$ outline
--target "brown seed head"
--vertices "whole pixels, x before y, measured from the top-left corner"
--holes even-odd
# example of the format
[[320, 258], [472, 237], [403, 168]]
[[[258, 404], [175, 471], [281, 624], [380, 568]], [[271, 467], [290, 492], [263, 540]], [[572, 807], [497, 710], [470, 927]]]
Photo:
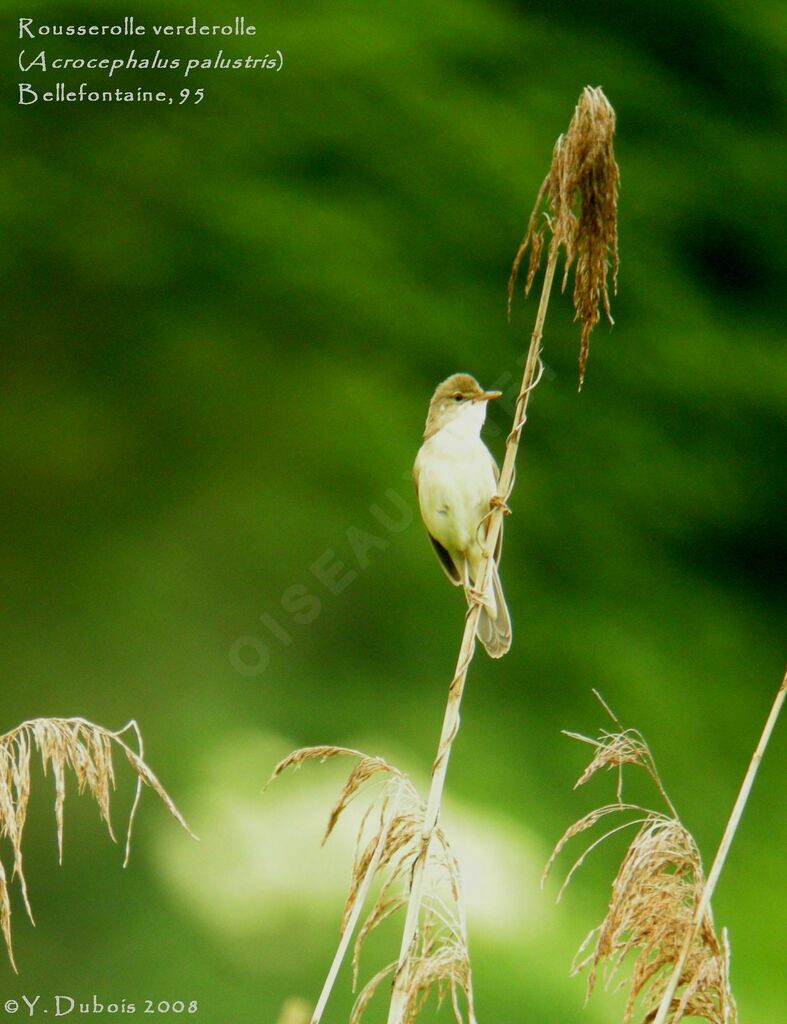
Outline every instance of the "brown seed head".
[[[363, 907], [369, 876], [379, 876], [380, 882], [374, 903], [358, 931], [352, 956], [353, 988], [357, 986], [362, 948], [369, 935], [390, 916], [407, 905], [414, 865], [422, 849], [426, 805], [407, 776], [384, 760], [347, 748], [323, 746], [296, 750], [275, 767], [271, 781], [287, 769], [315, 760], [322, 762], [340, 755], [357, 760], [329, 814], [326, 840], [349, 804], [365, 790], [371, 799], [362, 817], [357, 837], [355, 857], [342, 920], [342, 936]], [[409, 956], [405, 1024], [413, 1024], [432, 990], [450, 1002], [456, 1024], [466, 1022], [459, 1002], [463, 1000], [468, 1024], [475, 1024], [470, 964], [468, 953], [460, 867], [441, 828], [436, 828], [427, 859], [427, 892], [421, 911], [417, 940]], [[375, 974], [360, 992], [352, 1011], [350, 1024], [358, 1024], [381, 983], [395, 974], [398, 964], [394, 961]]]
[[563, 289], [567, 283], [570, 270], [574, 267], [573, 299], [576, 317], [582, 324], [579, 364], [579, 387], [583, 382], [591, 332], [600, 319], [600, 305], [611, 323], [608, 277], [611, 268], [613, 293], [616, 289], [618, 264], [617, 209], [619, 170], [614, 154], [615, 113], [600, 88], [585, 87], [566, 133], [557, 139], [549, 173], [542, 183], [523, 239], [515, 258], [509, 282], [509, 309], [519, 269], [529, 248], [530, 252], [525, 283], [525, 294], [529, 292], [540, 263], [547, 229], [551, 232], [550, 252], [564, 246], [566, 257], [563, 279]]
[[[143, 759], [142, 736], [134, 720], [119, 731], [113, 732], [82, 719], [32, 719], [0, 737], [0, 839], [9, 838], [12, 856], [11, 878], [18, 880], [26, 913], [33, 920], [23, 867], [23, 836], [31, 790], [31, 757], [38, 751], [45, 773], [51, 772], [54, 782], [56, 827], [60, 861], [63, 855], [63, 828], [67, 773], [74, 774], [79, 794], [87, 792], [93, 797], [110, 835], [114, 839], [110, 817], [110, 796], [115, 784], [113, 750], [122, 752], [136, 775], [137, 786], [126, 832], [126, 864], [129, 856], [133, 825], [143, 786], [149, 787], [157, 794], [173, 817], [188, 831], [188, 827], [166, 791]], [[0, 929], [12, 967], [16, 971], [11, 940], [11, 909], [6, 871], [0, 861]]]
[[[608, 985], [630, 963], [629, 994], [624, 1013], [624, 1024], [631, 1024], [638, 1012], [644, 1024], [652, 1023], [695, 916], [705, 885], [701, 857], [694, 839], [678, 818], [660, 780], [651, 751], [638, 731], [624, 728], [612, 716], [620, 732], [603, 732], [596, 741], [574, 733], [568, 735], [595, 747], [594, 756], [579, 781], [580, 785], [601, 769], [621, 772], [630, 765], [645, 769], [664, 799], [669, 814], [622, 802], [620, 779], [617, 801], [589, 812], [566, 831], [550, 857], [547, 872], [568, 842], [603, 821], [606, 830], [585, 849], [569, 871], [561, 892], [590, 853], [607, 839], [632, 827], [637, 830], [613, 882], [605, 920], [586, 937], [573, 964], [575, 973], [588, 968], [588, 996], [602, 972]], [[708, 909], [688, 953], [671, 1007], [669, 1021], [677, 1022], [687, 1018], [701, 1018], [712, 1024], [736, 1024], [737, 1014], [729, 983], [729, 952], [724, 931], [718, 938]], [[610, 820], [620, 814], [623, 823], [609, 827]]]

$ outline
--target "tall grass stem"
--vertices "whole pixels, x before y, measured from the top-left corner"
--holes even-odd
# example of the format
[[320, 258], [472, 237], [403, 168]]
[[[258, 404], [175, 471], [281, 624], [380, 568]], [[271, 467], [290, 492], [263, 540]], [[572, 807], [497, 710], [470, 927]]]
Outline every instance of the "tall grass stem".
[[[433, 768], [419, 855], [414, 864], [404, 928], [388, 1017], [388, 1024], [402, 1024], [407, 1002], [410, 956], [417, 938], [418, 922], [423, 900], [425, 866], [427, 862], [430, 844], [439, 819], [442, 798], [452, 745], [460, 727], [460, 707], [467, 674], [476, 648], [476, 629], [481, 607], [475, 603], [468, 611], [455, 673], [450, 685], [438, 749]], [[530, 394], [539, 380], [540, 354], [544, 324], [554, 279], [558, 255], [558, 245], [552, 240], [537, 313], [524, 370], [522, 384], [516, 403], [513, 427], [506, 440], [506, 449], [499, 482], [499, 495], [506, 503], [513, 487], [516, 458]], [[491, 559], [500, 532], [504, 510], [497, 506], [490, 513], [480, 573], [476, 586], [481, 593], [485, 592]]]
[[371, 860], [356, 894], [352, 909], [343, 928], [339, 944], [318, 1001], [311, 1018], [310, 1024], [319, 1024], [364, 905], [368, 893], [386, 847], [390, 830], [395, 821], [401, 794], [401, 782], [392, 801], [387, 825], [381, 828]]
[[689, 952], [706, 913], [738, 827], [764, 754], [787, 694], [787, 672], [784, 677], [775, 698], [756, 748], [750, 762], [722, 838], [679, 956], [655, 1017], [654, 1024], [666, 1024], [670, 1010]]

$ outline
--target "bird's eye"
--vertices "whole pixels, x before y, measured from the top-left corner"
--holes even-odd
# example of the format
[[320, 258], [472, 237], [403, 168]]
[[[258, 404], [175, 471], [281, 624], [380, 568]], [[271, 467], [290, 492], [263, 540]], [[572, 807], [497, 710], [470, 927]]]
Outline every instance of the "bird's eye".
[[458, 392], [453, 395], [453, 400], [456, 402], [461, 402], [463, 397], [462, 393]]

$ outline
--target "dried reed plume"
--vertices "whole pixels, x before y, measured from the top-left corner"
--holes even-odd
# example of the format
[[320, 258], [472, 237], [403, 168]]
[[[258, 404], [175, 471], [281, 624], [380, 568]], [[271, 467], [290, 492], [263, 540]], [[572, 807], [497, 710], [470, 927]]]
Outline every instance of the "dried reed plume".
[[615, 113], [600, 88], [587, 87], [583, 92], [566, 133], [557, 139], [550, 169], [541, 186], [528, 223], [525, 235], [515, 258], [509, 282], [509, 312], [516, 280], [528, 248], [530, 252], [525, 278], [525, 294], [529, 293], [540, 264], [547, 231], [551, 234], [549, 261], [555, 261], [561, 245], [566, 252], [562, 288], [566, 288], [570, 270], [574, 267], [573, 300], [576, 316], [582, 323], [579, 363], [579, 388], [583, 383], [591, 333], [600, 318], [599, 306], [603, 307], [609, 322], [613, 323], [609, 300], [608, 274], [611, 264], [613, 293], [616, 288], [618, 267], [617, 206], [619, 171], [614, 154]]
[[710, 909], [710, 903], [748, 800], [756, 775], [787, 696], [787, 676], [786, 672], [774, 699], [754, 752], [746, 771], [734, 805], [726, 826], [704, 888], [695, 908], [694, 916], [685, 934], [683, 945], [663, 994], [653, 1024], [666, 1024], [668, 1017], [675, 1021], [680, 1020], [680, 1016], [670, 1017], [675, 995], [680, 985], [692, 953], [696, 937], [701, 931], [705, 917]]
[[[601, 300], [608, 307], [606, 283], [608, 254], [612, 252], [613, 268], [617, 272], [616, 217], [619, 174], [612, 147], [615, 119], [614, 112], [600, 89], [586, 88], [581, 96], [566, 134], [558, 138], [549, 175], [540, 189], [528, 230], [516, 257], [508, 292], [512, 293], [517, 271], [528, 245], [532, 247], [528, 281], [530, 287], [538, 265], [547, 226], [552, 233], [543, 284], [516, 405], [512, 430], [508, 435], [498, 487], [499, 496], [489, 514], [485, 540], [485, 550], [476, 585], [480, 594], [486, 591], [491, 554], [495, 550], [514, 480], [516, 458], [530, 395], [542, 376], [540, 355], [544, 324], [561, 245], [566, 251], [565, 283], [569, 268], [576, 263], [574, 303], [582, 325], [580, 380], [584, 369], [589, 333], [599, 318], [598, 305]], [[432, 839], [436, 831], [451, 748], [460, 726], [459, 710], [468, 670], [474, 654], [480, 605], [472, 605], [468, 611], [455, 673], [450, 685], [439, 744], [435, 760], [418, 856], [414, 862], [409, 899], [387, 1024], [402, 1024], [406, 1021], [407, 993], [411, 990], [413, 970], [417, 968], [418, 929], [424, 885], [424, 871]], [[539, 224], [539, 209], [547, 194], [553, 213]]]
[[[631, 977], [619, 983], [630, 987], [623, 1020], [629, 1024], [640, 998], [645, 1022], [675, 1022], [694, 1017], [716, 1024], [736, 1024], [737, 1013], [729, 982], [729, 948], [725, 929], [718, 937], [713, 924], [710, 900], [787, 690], [786, 675], [770, 712], [707, 880], [704, 876], [700, 854], [694, 839], [679, 819], [659, 777], [652, 754], [639, 731], [624, 729], [606, 705], [602, 703], [617, 728], [614, 732], [603, 731], [597, 740], [573, 733], [565, 734], [594, 747], [593, 757], [574, 787], [582, 785], [600, 770], [617, 772], [616, 802], [591, 811], [568, 829], [554, 849], [544, 873], [544, 879], [566, 843], [613, 815], [623, 814], [628, 820], [609, 829], [589, 845], [572, 866], [558, 894], [558, 899], [589, 853], [608, 838], [628, 828], [639, 826], [614, 880], [607, 914], [601, 924], [588, 935], [575, 958], [573, 973], [589, 968], [587, 995], [592, 993], [600, 967], [605, 969], [607, 987], [627, 961], [631, 962]], [[666, 804], [667, 813], [623, 802], [623, 773], [626, 766], [639, 766], [648, 774]]]
[[[344, 811], [362, 790], [370, 797], [358, 830], [355, 859], [342, 919], [339, 945], [310, 1024], [318, 1024], [374, 880], [381, 882], [376, 899], [357, 932], [352, 957], [353, 991], [357, 986], [363, 943], [376, 928], [407, 903], [411, 873], [421, 850], [425, 805], [407, 776], [383, 760], [343, 747], [315, 747], [296, 750], [275, 767], [272, 780], [290, 767], [298, 767], [310, 759], [322, 762], [336, 756], [350, 756], [357, 761], [330, 812], [322, 843], [326, 842]], [[428, 884], [421, 910], [418, 945], [413, 953], [404, 1008], [404, 1021], [413, 1023], [432, 992], [436, 991], [439, 1002], [449, 998], [457, 1024], [463, 1024], [462, 995], [470, 1024], [475, 1024], [471, 979], [459, 866], [441, 829], [436, 829], [427, 867]], [[358, 1024], [381, 983], [395, 973], [398, 964], [394, 961], [375, 974], [358, 995], [351, 1016], [351, 1024]]]
[[[112, 732], [82, 719], [52, 719], [33, 719], [0, 737], [0, 839], [8, 836], [13, 853], [12, 877], [18, 878], [25, 908], [30, 919], [34, 924], [23, 867], [22, 844], [31, 788], [31, 755], [38, 750], [45, 775], [51, 769], [55, 785], [55, 812], [59, 857], [62, 864], [64, 804], [66, 793], [66, 774], [70, 770], [75, 777], [80, 795], [86, 790], [93, 796], [111, 837], [115, 840], [110, 819], [110, 795], [116, 784], [112, 757], [113, 745], [123, 751], [137, 778], [136, 789], [127, 829], [124, 867], [128, 862], [133, 825], [144, 784], [156, 792], [169, 811], [186, 831], [190, 830], [169, 796], [145, 762], [142, 737], [136, 722], [132, 721], [117, 732]], [[16, 972], [11, 937], [11, 910], [6, 871], [0, 860], [0, 924], [11, 964]], [[137, 745], [136, 751], [122, 739], [128, 733], [133, 734]]]

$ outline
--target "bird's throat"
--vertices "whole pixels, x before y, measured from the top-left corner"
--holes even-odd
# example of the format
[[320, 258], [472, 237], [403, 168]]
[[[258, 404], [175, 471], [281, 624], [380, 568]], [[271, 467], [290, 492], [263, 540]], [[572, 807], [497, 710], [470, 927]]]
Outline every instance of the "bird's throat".
[[478, 439], [486, 416], [486, 402], [473, 402], [465, 404], [437, 433], [453, 440], [471, 442]]

